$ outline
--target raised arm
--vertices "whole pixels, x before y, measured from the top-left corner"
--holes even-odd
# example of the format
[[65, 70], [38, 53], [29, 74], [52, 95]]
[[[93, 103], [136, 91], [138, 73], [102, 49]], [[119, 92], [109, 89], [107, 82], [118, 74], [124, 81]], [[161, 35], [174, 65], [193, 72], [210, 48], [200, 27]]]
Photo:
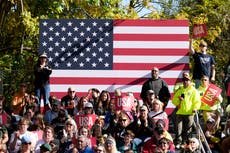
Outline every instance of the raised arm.
[[193, 40], [191, 38], [190, 41], [189, 45], [190, 53], [192, 56], [195, 52], [195, 51], [192, 45], [193, 44]]

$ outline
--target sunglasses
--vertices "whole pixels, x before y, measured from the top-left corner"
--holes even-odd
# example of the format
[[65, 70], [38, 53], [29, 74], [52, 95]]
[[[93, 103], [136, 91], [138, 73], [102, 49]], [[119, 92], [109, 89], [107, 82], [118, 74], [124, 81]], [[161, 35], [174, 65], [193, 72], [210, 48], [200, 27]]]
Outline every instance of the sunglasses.
[[194, 141], [190, 141], [190, 143], [196, 143]]
[[204, 45], [203, 45], [199, 45], [199, 47], [208, 47]]
[[76, 91], [69, 91], [69, 93], [74, 93]]
[[118, 121], [122, 121], [125, 122], [127, 120], [125, 119], [121, 119]]
[[202, 81], [208, 81], [208, 79], [202, 79]]

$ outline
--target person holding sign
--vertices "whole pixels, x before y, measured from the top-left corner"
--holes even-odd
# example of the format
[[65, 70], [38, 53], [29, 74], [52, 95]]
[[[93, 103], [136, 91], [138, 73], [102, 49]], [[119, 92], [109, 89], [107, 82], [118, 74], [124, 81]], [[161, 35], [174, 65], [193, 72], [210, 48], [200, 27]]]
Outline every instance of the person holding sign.
[[212, 55], [207, 54], [207, 43], [205, 41], [201, 41], [199, 46], [201, 51], [202, 52], [198, 52], [193, 49], [191, 42], [190, 45], [190, 53], [192, 56], [194, 60], [193, 78], [195, 81], [196, 88], [198, 88], [199, 87], [201, 83], [201, 79], [203, 75], [209, 76], [208, 77], [212, 80], [210, 81], [215, 81], [215, 61]]
[[197, 90], [193, 86], [191, 82], [191, 78], [189, 76], [182, 78], [183, 82], [183, 87], [179, 89], [178, 90], [175, 94], [172, 100], [172, 102], [176, 107], [177, 105], [178, 109], [176, 113], [176, 123], [177, 127], [176, 136], [176, 146], [178, 149], [181, 148], [182, 143], [186, 143], [188, 139], [188, 135], [189, 135], [192, 129], [192, 126], [194, 122], [194, 114], [200, 109], [201, 101], [200, 96]]
[[[203, 117], [206, 124], [206, 122], [210, 117], [214, 118], [216, 122], [215, 123], [215, 128], [217, 128], [219, 127], [220, 119], [220, 111], [219, 113], [218, 108], [221, 108], [221, 106], [220, 104], [222, 103], [223, 99], [221, 95], [222, 94], [216, 95], [213, 93], [208, 94], [207, 90], [210, 85], [209, 78], [208, 76], [203, 76], [201, 79], [201, 85], [198, 89], [199, 92], [201, 97], [201, 105], [200, 110], [204, 111], [203, 112]], [[209, 97], [210, 100], [213, 101], [213, 105], [209, 104], [207, 104], [207, 102], [203, 100], [204, 98], [205, 97]]]

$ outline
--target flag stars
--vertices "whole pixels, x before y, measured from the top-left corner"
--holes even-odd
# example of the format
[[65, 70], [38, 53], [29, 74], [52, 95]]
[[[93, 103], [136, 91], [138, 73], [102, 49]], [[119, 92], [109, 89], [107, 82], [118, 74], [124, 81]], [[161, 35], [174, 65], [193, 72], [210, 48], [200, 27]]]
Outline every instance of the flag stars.
[[90, 31], [91, 29], [92, 28], [88, 27], [87, 26], [86, 31]]
[[53, 47], [49, 47], [48, 50], [48, 51], [52, 52], [53, 51]]
[[105, 44], [105, 47], [108, 47], [109, 45], [109, 43], [107, 41]]
[[98, 61], [101, 63], [103, 60], [104, 59], [100, 57], [99, 59], [98, 57]]
[[54, 53], [55, 57], [58, 57], [60, 55], [58, 54], [60, 53], [56, 52]]
[[106, 27], [109, 26], [109, 22], [105, 22], [105, 25]]
[[66, 28], [63, 26], [61, 29], [61, 31], [66, 31]]
[[49, 37], [49, 41], [53, 41], [53, 37]]
[[68, 26], [72, 26], [72, 22], [68, 22], [67, 24]]
[[87, 57], [86, 60], [86, 62], [90, 62], [91, 58]]
[[80, 68], [81, 67], [84, 67], [84, 63], [80, 62], [82, 63], [79, 63]]
[[70, 54], [72, 53], [68, 52], [67, 55], [69, 57], [72, 55]]
[[98, 45], [96, 44], [98, 43], [94, 42], [93, 41], [92, 46], [96, 47]]
[[53, 31], [55, 29], [53, 27], [49, 27], [49, 31]]
[[96, 63], [92, 63], [92, 67], [96, 67], [98, 65]]
[[79, 28], [78, 27], [74, 27], [74, 31], [78, 31]]
[[110, 64], [106, 63], [105, 62], [104, 67], [109, 67], [109, 65]]
[[60, 43], [59, 42], [55, 42], [55, 46], [59, 46]]
[[97, 28], [100, 30], [98, 31], [103, 31], [103, 28], [101, 27]]
[[98, 33], [94, 32], [91, 34], [95, 37], [98, 35], [96, 34]]
[[80, 55], [82, 58], [84, 55], [84, 53], [81, 52]]
[[81, 47], [84, 47], [84, 43], [82, 41], [80, 44]]
[[91, 38], [89, 37], [87, 37], [86, 40], [88, 42], [90, 42]]
[[55, 67], [59, 67], [59, 63], [55, 62], [54, 65]]
[[67, 38], [63, 37], [62, 36], [61, 41], [65, 41], [66, 39]]
[[85, 33], [83, 31], [82, 33], [81, 31], [80, 36], [84, 37]]
[[68, 42], [67, 45], [68, 46], [70, 47], [72, 44], [71, 42]]
[[83, 22], [84, 21], [80, 22], [80, 26], [82, 26], [82, 27], [86, 24]]
[[61, 47], [61, 51], [64, 52], [65, 52], [66, 48], [65, 47]]
[[79, 50], [77, 49], [79, 48], [75, 47], [73, 48], [74, 52], [77, 52]]
[[47, 32], [44, 31], [42, 34], [43, 36], [47, 36]]
[[61, 61], [63, 61], [64, 63], [65, 59], [64, 56], [63, 58], [62, 56]]
[[71, 34], [73, 33], [69, 32], [66, 34], [70, 37], [73, 35]]
[[56, 31], [55, 36], [59, 36], [60, 34], [61, 33], [57, 32]]
[[78, 41], [78, 37], [74, 37], [74, 39], [73, 37], [74, 41]]
[[109, 37], [110, 33], [109, 32], [105, 32], [105, 36], [108, 37]]
[[57, 21], [55, 24], [57, 26], [61, 25], [59, 24], [61, 23]]
[[93, 24], [93, 26], [97, 26], [97, 23], [95, 21], [91, 24]]
[[45, 20], [43, 23], [43, 26], [47, 26], [48, 24]]
[[69, 62], [65, 65], [67, 65], [67, 67], [71, 67], [73, 65]]
[[105, 57], [109, 57], [109, 53], [107, 52], [103, 55], [105, 55]]
[[86, 50], [86, 52], [90, 52], [91, 48], [89, 47], [87, 47]]
[[50, 56], [48, 59], [49, 62], [52, 62], [53, 60], [52, 56], [51, 58]]
[[103, 38], [101, 36], [99, 39], [100, 42], [103, 42]]
[[102, 49], [104, 48], [100, 47], [98, 48], [99, 52], [102, 52], [104, 50]]
[[93, 57], [96, 57], [97, 55], [96, 51], [95, 53], [94, 51], [92, 54]]
[[43, 41], [42, 46], [47, 46], [47, 44], [48, 43], [44, 42]]
[[79, 61], [78, 60], [78, 58], [74, 57], [73, 60], [75, 62]]

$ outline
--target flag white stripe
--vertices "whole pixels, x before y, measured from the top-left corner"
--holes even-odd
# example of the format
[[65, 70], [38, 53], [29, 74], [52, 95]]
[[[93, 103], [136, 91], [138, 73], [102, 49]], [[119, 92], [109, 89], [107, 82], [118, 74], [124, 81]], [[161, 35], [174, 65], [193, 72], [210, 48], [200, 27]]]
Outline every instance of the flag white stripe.
[[129, 56], [131, 55], [127, 56], [120, 56], [114, 55], [116, 56], [113, 56], [114, 63], [188, 63], [189, 61], [189, 56], [169, 56], [171, 57], [167, 56]]
[[[87, 91], [93, 87], [99, 89], [100, 91], [105, 90], [109, 91], [110, 92], [114, 92], [114, 90], [119, 88], [120, 90], [121, 88], [122, 92], [130, 92], [139, 93], [141, 91], [142, 85], [109, 85], [111, 84], [105, 85], [97, 85], [89, 84], [91, 85], [74, 84], [61, 84], [63, 85], [55, 84], [51, 84], [50, 87], [52, 92], [66, 92], [67, 90], [70, 86], [76, 89], [77, 92], [89, 92]], [[173, 93], [173, 85], [168, 85], [170, 93]]]
[[142, 48], [144, 49], [149, 48], [153, 49], [154, 48], [159, 48], [164, 49], [162, 48], [168, 49], [166, 48], [171, 49], [188, 49], [189, 47], [189, 42], [187, 41], [114, 41], [113, 44], [113, 48]]
[[188, 34], [189, 32], [189, 27], [169, 27], [171, 26], [165, 27], [152, 27], [136, 26], [114, 26], [114, 34]]
[[[52, 77], [71, 77], [75, 78], [79, 77], [92, 78], [150, 78], [151, 76], [150, 74], [151, 70], [112, 70], [114, 71], [108, 70], [53, 70], [51, 76]], [[185, 71], [175, 70], [164, 70], [166, 71], [160, 70], [160, 72], [159, 74], [161, 78], [177, 78], [182, 76], [182, 73]], [[96, 72], [98, 73], [95, 73]]]

